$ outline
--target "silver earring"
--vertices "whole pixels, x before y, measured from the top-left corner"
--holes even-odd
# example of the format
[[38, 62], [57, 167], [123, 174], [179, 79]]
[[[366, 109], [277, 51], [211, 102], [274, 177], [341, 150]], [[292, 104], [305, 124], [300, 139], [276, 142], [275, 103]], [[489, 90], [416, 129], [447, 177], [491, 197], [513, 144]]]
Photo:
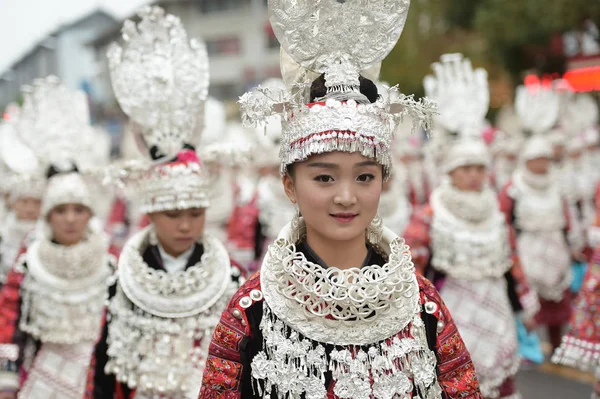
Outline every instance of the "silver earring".
[[298, 243], [301, 239], [305, 237], [306, 233], [306, 226], [304, 220], [301, 215], [298, 207], [296, 205], [296, 211], [292, 219], [291, 224], [291, 239], [294, 244]]
[[368, 227], [367, 226], [366, 235], [367, 241], [374, 245], [379, 243], [382, 239], [383, 235], [383, 220], [379, 214], [376, 215]]
[[158, 244], [158, 240], [155, 229], [152, 227], [149, 232], [148, 240], [149, 244], [153, 246], [157, 246]]

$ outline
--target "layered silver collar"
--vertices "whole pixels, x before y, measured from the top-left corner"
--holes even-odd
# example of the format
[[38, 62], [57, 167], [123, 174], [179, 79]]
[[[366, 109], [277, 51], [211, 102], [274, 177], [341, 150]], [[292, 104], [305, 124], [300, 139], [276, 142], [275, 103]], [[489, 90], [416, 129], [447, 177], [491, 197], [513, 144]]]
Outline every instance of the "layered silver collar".
[[94, 235], [74, 247], [63, 247], [52, 243], [43, 237], [31, 243], [23, 260], [28, 265], [22, 285], [22, 314], [20, 328], [43, 342], [67, 344], [96, 340], [100, 331], [102, 314], [107, 296], [109, 279], [112, 273], [111, 256], [107, 253], [106, 242], [102, 235]]
[[[265, 300], [261, 328], [264, 337], [263, 348], [252, 360], [252, 377], [259, 396], [298, 399], [302, 397], [313, 399], [326, 397], [325, 375], [330, 372], [334, 383], [333, 394], [342, 399], [386, 399], [396, 397], [411, 397], [414, 388], [422, 399], [440, 399], [442, 392], [436, 377], [436, 356], [428, 347], [425, 327], [420, 315], [421, 308], [419, 288], [408, 248], [402, 240], [386, 228], [380, 248], [390, 259], [385, 265], [374, 265], [345, 270], [331, 267], [326, 268], [310, 262], [290, 243], [292, 232], [288, 224], [280, 233], [278, 241], [270, 246], [261, 271], [261, 285]], [[336, 345], [335, 349], [327, 354], [325, 344]]]
[[470, 223], [476, 224], [481, 223], [493, 216], [499, 210], [499, 206], [496, 194], [493, 189], [486, 184], [483, 190], [479, 192], [466, 191], [460, 190], [453, 186], [449, 180], [445, 180], [435, 191], [435, 194], [441, 204], [450, 212], [458, 218]]
[[202, 240], [204, 251], [200, 262], [184, 271], [173, 273], [155, 269], [146, 264], [142, 256], [143, 251], [148, 247], [150, 230], [154, 227], [150, 226], [132, 236], [123, 249], [119, 262], [118, 271], [119, 284], [130, 301], [146, 312], [156, 316], [170, 318], [186, 317], [200, 313], [212, 307], [224, 293], [231, 280], [231, 266], [229, 256], [226, 249], [220, 241], [213, 237], [205, 234]]
[[[430, 230], [432, 253], [431, 265], [437, 270], [457, 279], [476, 280], [489, 277], [501, 277], [512, 265], [508, 228], [503, 215], [499, 209], [495, 195], [489, 187], [483, 191], [488, 191], [481, 202], [485, 203], [485, 211], [481, 211], [476, 218], [464, 218], [461, 213], [467, 208], [459, 207], [460, 213], [449, 209], [444, 197], [443, 186], [433, 192], [430, 200], [433, 211], [433, 217]], [[492, 198], [489, 193], [493, 194]]]
[[531, 189], [539, 191], [543, 191], [551, 188], [556, 177], [555, 174], [551, 172], [546, 174], [541, 175], [532, 173], [526, 166], [522, 165], [516, 170], [513, 178], [517, 181], [517, 184], [524, 185], [528, 186]]
[[151, 226], [131, 237], [126, 245], [119, 261], [119, 276], [117, 293], [109, 305], [111, 320], [108, 328], [107, 372], [115, 375], [117, 380], [137, 389], [138, 395], [145, 397], [166, 397], [180, 399], [198, 397], [211, 336], [229, 299], [240, 286], [232, 280], [233, 276], [239, 276], [239, 270], [231, 267], [229, 256], [223, 245], [216, 239], [205, 234], [202, 240], [204, 252], [200, 262], [182, 271], [170, 273], [152, 268], [143, 261], [142, 254], [149, 244]]
[[266, 303], [278, 318], [308, 338], [316, 341], [341, 345], [364, 345], [388, 338], [406, 327], [419, 311], [419, 289], [409, 249], [402, 239], [386, 228], [383, 240], [379, 245], [388, 256], [388, 262], [384, 265], [374, 265], [343, 270], [334, 267], [324, 268], [307, 260], [304, 254], [296, 251], [295, 245], [291, 243], [291, 230], [288, 224], [281, 232], [277, 241], [270, 246], [261, 268], [261, 284]]

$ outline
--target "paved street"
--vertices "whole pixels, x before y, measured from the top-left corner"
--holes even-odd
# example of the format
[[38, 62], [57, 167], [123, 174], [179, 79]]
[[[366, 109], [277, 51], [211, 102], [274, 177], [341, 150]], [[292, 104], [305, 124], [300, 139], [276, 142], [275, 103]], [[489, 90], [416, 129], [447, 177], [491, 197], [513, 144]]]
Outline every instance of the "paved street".
[[591, 381], [590, 377], [565, 368], [550, 366], [544, 366], [539, 370], [531, 370], [521, 371], [518, 377], [518, 387], [524, 399], [589, 399], [591, 394], [592, 389], [591, 382], [582, 382], [585, 381]]

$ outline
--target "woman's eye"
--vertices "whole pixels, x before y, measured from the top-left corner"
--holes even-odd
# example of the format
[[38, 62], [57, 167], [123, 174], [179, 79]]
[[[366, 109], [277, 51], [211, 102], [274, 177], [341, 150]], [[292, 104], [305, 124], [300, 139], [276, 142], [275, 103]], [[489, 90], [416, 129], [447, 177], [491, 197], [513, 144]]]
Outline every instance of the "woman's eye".
[[324, 183], [332, 182], [333, 180], [333, 178], [331, 176], [327, 175], [319, 175], [313, 180]]
[[178, 214], [176, 213], [166, 213], [165, 215], [169, 218], [173, 219], [178, 217]]
[[376, 177], [372, 174], [366, 173], [367, 174], [362, 174], [358, 176], [357, 180], [361, 182], [369, 182], [374, 180], [375, 178]]

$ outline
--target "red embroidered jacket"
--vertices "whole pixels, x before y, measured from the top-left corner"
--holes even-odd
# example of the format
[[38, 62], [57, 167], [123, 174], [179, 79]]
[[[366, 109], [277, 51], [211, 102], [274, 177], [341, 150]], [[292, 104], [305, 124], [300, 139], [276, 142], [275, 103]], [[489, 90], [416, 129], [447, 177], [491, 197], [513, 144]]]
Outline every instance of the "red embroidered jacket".
[[[244, 399], [257, 397], [252, 391], [249, 366], [252, 354], [262, 343], [256, 342], [257, 321], [254, 315], [261, 312], [263, 300], [256, 301], [248, 308], [240, 307], [240, 299], [249, 296], [251, 291], [260, 289], [260, 272], [258, 272], [234, 295], [215, 330], [210, 346], [200, 395], [200, 399]], [[444, 393], [444, 399], [482, 399], [476, 374], [468, 352], [447, 309], [433, 285], [423, 277], [418, 276], [421, 300], [422, 304], [431, 301], [437, 304], [437, 310], [433, 315], [444, 327], [436, 334], [434, 346], [438, 361], [438, 380]], [[336, 399], [329, 386], [328, 399]]]

